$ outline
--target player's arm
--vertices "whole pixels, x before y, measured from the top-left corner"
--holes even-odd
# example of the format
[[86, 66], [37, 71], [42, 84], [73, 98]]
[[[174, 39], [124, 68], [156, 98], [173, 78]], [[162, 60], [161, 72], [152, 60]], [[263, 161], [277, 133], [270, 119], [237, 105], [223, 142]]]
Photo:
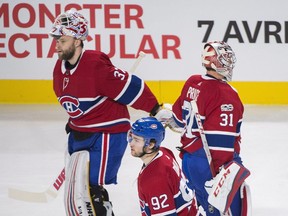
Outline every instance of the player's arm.
[[158, 101], [155, 96], [147, 85], [144, 80], [137, 76], [129, 73], [114, 66], [107, 57], [106, 58], [104, 53], [101, 61], [105, 61], [105, 63], [99, 70], [98, 77], [98, 81], [101, 95], [106, 96], [122, 104], [128, 105], [136, 109], [139, 109], [150, 113], [153, 115], [155, 115], [160, 107]]

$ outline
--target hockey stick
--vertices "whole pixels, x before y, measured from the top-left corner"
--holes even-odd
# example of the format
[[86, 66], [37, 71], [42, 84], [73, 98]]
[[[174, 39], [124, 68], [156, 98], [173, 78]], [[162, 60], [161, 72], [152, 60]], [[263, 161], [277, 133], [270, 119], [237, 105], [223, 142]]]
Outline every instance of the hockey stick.
[[213, 177], [215, 177], [216, 173], [214, 169], [214, 167], [212, 161], [212, 157], [209, 148], [208, 144], [204, 130], [201, 119], [200, 115], [198, 111], [198, 107], [196, 101], [193, 100], [189, 103], [191, 103], [192, 109], [195, 115], [196, 122], [198, 127], [200, 136], [202, 141], [203, 147], [206, 154], [207, 158], [210, 168], [211, 172]]
[[[22, 201], [31, 202], [37, 202], [39, 203], [48, 202], [56, 198], [65, 180], [65, 168], [63, 168], [58, 176], [53, 182], [47, 189], [47, 190], [40, 192], [32, 192], [18, 189], [14, 188], [8, 188], [8, 197], [18, 200]], [[140, 51], [138, 56], [136, 60], [132, 66], [130, 70], [130, 73], [134, 73], [139, 65], [141, 61], [146, 55], [143, 51]]]
[[136, 60], [130, 69], [129, 72], [133, 74], [133, 72], [134, 74], [141, 61], [146, 55], [143, 51], [140, 51], [138, 56]]
[[59, 175], [49, 187], [48, 189], [42, 192], [31, 192], [18, 189], [14, 188], [9, 188], [8, 191], [8, 196], [11, 198], [18, 200], [29, 202], [38, 202], [40, 203], [47, 202], [56, 198], [59, 192], [59, 191], [65, 180], [65, 169], [63, 168]]

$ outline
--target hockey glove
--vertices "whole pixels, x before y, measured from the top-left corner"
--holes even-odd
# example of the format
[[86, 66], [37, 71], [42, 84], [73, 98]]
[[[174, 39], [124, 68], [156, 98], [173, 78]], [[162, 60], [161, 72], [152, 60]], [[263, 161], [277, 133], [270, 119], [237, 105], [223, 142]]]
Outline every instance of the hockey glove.
[[208, 198], [208, 202], [220, 211], [220, 212], [225, 213], [229, 209], [232, 202], [236, 193], [246, 178], [250, 175], [250, 171], [242, 165], [232, 160], [231, 162], [224, 166], [216, 176], [211, 180], [205, 182], [205, 188], [209, 195]]

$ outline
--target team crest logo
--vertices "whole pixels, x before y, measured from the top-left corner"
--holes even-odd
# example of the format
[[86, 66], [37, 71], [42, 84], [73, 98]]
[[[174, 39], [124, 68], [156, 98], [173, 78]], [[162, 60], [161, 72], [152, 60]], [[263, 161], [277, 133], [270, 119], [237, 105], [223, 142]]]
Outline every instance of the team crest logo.
[[69, 96], [64, 96], [59, 99], [59, 101], [60, 103], [67, 112], [71, 118], [76, 118], [82, 115], [83, 113], [83, 111], [79, 108], [80, 104], [79, 100], [77, 98]]

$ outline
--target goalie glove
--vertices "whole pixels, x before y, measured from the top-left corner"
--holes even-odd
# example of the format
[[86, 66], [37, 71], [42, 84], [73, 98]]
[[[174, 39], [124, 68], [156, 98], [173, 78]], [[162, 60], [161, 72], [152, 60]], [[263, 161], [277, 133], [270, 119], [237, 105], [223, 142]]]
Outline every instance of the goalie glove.
[[156, 117], [158, 121], [160, 121], [165, 128], [168, 127], [174, 132], [178, 133], [182, 133], [183, 132], [183, 128], [177, 125], [178, 124], [174, 121], [172, 109], [172, 105], [170, 104], [165, 104], [161, 106], [159, 111], [158, 112], [155, 116], [155, 119]]
[[231, 162], [224, 166], [216, 176], [212, 180], [206, 181], [204, 186], [206, 190], [209, 195], [208, 198], [208, 202], [220, 211], [220, 212], [225, 213], [228, 211], [236, 193], [246, 178], [250, 175], [250, 171], [242, 165], [232, 160]]
[[162, 105], [159, 110], [154, 117], [163, 124], [164, 127], [166, 127], [172, 119], [173, 118], [172, 115], [172, 110], [165, 105]]
[[172, 118], [172, 111], [165, 108], [161, 108], [155, 116], [155, 118], [163, 124], [163, 126], [166, 126], [171, 122]]

